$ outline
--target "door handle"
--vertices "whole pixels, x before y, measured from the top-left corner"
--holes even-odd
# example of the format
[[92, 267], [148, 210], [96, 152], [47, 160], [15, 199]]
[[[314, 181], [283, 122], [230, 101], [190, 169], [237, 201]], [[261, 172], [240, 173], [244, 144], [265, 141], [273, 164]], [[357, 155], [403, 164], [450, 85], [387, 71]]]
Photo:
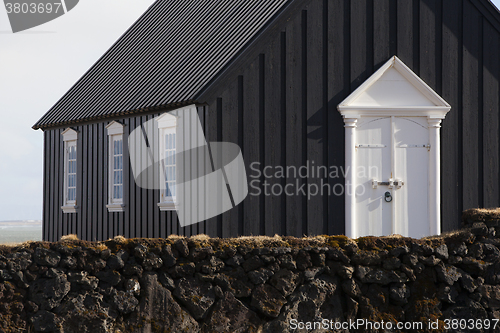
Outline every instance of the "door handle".
[[402, 180], [398, 179], [397, 178], [395, 182], [394, 179], [389, 179], [389, 181], [385, 182], [380, 182], [375, 179], [372, 179], [372, 186], [375, 190], [378, 186], [388, 186], [390, 189], [396, 186], [398, 190], [400, 188], [404, 185], [404, 182]]

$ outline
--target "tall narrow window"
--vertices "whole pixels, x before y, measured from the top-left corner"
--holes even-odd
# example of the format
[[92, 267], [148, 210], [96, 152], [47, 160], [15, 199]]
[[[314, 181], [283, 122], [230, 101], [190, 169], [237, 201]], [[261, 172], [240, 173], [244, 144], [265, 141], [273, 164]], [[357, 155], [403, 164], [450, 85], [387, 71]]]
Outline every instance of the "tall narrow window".
[[63, 204], [61, 207], [64, 213], [75, 213], [77, 209], [77, 139], [78, 135], [76, 131], [71, 128], [69, 128], [62, 132], [64, 145], [64, 191]]
[[165, 176], [165, 185], [164, 198], [170, 198], [175, 199], [176, 193], [175, 187], [176, 181], [176, 136], [175, 129], [170, 129], [164, 133], [165, 147], [164, 171]]
[[120, 212], [124, 210], [124, 170], [123, 147], [123, 125], [113, 120], [107, 127], [109, 142], [109, 174], [108, 203], [107, 207], [109, 212]]
[[162, 184], [160, 192], [160, 201], [158, 205], [161, 211], [174, 210], [177, 197], [176, 183], [178, 170], [176, 166], [177, 163], [176, 158], [177, 147], [178, 141], [176, 128], [177, 124], [176, 117], [168, 113], [157, 118], [160, 140], [160, 152], [161, 164], [159, 169], [160, 175], [160, 180]]
[[77, 142], [73, 141], [68, 143], [68, 154], [67, 152], [68, 160], [68, 164], [67, 169], [68, 167], [67, 181], [68, 185], [67, 190], [67, 199], [68, 203], [75, 203], [76, 201], [76, 147], [76, 143]]

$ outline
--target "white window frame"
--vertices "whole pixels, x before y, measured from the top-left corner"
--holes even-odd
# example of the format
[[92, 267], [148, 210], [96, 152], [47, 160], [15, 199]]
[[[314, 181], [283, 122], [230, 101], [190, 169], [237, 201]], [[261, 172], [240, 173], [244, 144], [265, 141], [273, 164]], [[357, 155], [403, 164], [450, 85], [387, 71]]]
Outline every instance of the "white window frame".
[[[123, 137], [124, 125], [116, 121], [112, 121], [111, 123], [106, 126], [108, 137], [108, 203], [106, 206], [109, 212], [123, 212], [125, 207], [124, 200], [125, 191], [124, 190], [125, 175], [124, 170], [124, 146]], [[122, 157], [122, 185], [122, 199], [114, 199], [114, 189], [115, 185], [114, 180], [114, 156], [115, 158], [114, 149], [114, 142], [121, 139], [122, 145], [121, 155]]]
[[[165, 143], [166, 135], [175, 134], [175, 152], [179, 152], [179, 140], [177, 126], [178, 126], [177, 117], [169, 113], [167, 113], [157, 118], [159, 132], [160, 144], [159, 143], [160, 154], [159, 154], [161, 163], [159, 169], [161, 186], [160, 195], [160, 202], [157, 204], [161, 211], [169, 211], [176, 210], [176, 205], [178, 205], [178, 196], [166, 196], [166, 186], [164, 185], [166, 182], [166, 176], [164, 168], [164, 164], [166, 156], [166, 145]], [[178, 180], [179, 173], [178, 166], [175, 169], [175, 179]]]
[[[64, 181], [63, 204], [61, 207], [64, 213], [76, 213], [78, 208], [77, 203], [77, 197], [78, 189], [77, 185], [78, 173], [78, 147], [77, 143], [78, 139], [78, 132], [71, 128], [68, 128], [62, 132], [64, 147]], [[75, 147], [76, 153], [77, 154], [76, 158], [75, 183], [75, 196], [74, 200], [69, 200], [68, 196], [69, 184], [68, 180], [69, 176], [69, 151], [71, 147]]]

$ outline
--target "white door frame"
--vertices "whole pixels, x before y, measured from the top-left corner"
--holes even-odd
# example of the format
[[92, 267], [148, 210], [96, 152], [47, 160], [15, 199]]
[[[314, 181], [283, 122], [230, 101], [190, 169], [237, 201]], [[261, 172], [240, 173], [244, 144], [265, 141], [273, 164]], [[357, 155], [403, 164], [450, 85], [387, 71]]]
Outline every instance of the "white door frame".
[[[345, 170], [348, 170], [345, 181], [346, 189], [350, 187], [352, 191], [345, 191], [345, 226], [346, 236], [353, 238], [358, 238], [360, 233], [356, 224], [356, 200], [355, 196], [356, 182], [356, 175], [355, 171], [357, 167], [355, 150], [356, 140], [356, 130], [358, 119], [364, 116], [428, 117], [430, 153], [429, 160], [429, 181], [428, 191], [430, 235], [437, 235], [441, 233], [440, 215], [440, 129], [442, 121], [451, 107], [448, 103], [435, 92], [398, 58], [394, 56], [339, 105], [338, 109], [344, 119], [345, 127]], [[399, 81], [384, 81], [380, 80], [391, 68], [395, 69], [400, 77]], [[399, 100], [394, 101], [393, 95], [398, 94], [399, 86], [404, 88], [403, 94], [408, 95], [403, 98], [399, 95]], [[379, 80], [383, 83], [371, 90]], [[373, 91], [377, 91], [377, 96], [373, 97]]]

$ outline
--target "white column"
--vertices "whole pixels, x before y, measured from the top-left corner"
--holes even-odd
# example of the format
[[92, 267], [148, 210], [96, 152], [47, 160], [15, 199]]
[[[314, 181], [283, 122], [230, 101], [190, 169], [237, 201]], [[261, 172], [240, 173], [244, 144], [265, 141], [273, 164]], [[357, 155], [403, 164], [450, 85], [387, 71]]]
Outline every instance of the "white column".
[[346, 170], [345, 187], [345, 228], [346, 236], [352, 238], [357, 238], [358, 233], [355, 217], [355, 191], [356, 187], [355, 180], [355, 169], [356, 165], [355, 152], [357, 118], [348, 118], [344, 117], [345, 127], [345, 166]]
[[440, 130], [442, 118], [428, 116], [430, 146], [429, 165], [429, 212], [430, 234], [433, 235], [438, 235], [441, 233], [440, 214]]

